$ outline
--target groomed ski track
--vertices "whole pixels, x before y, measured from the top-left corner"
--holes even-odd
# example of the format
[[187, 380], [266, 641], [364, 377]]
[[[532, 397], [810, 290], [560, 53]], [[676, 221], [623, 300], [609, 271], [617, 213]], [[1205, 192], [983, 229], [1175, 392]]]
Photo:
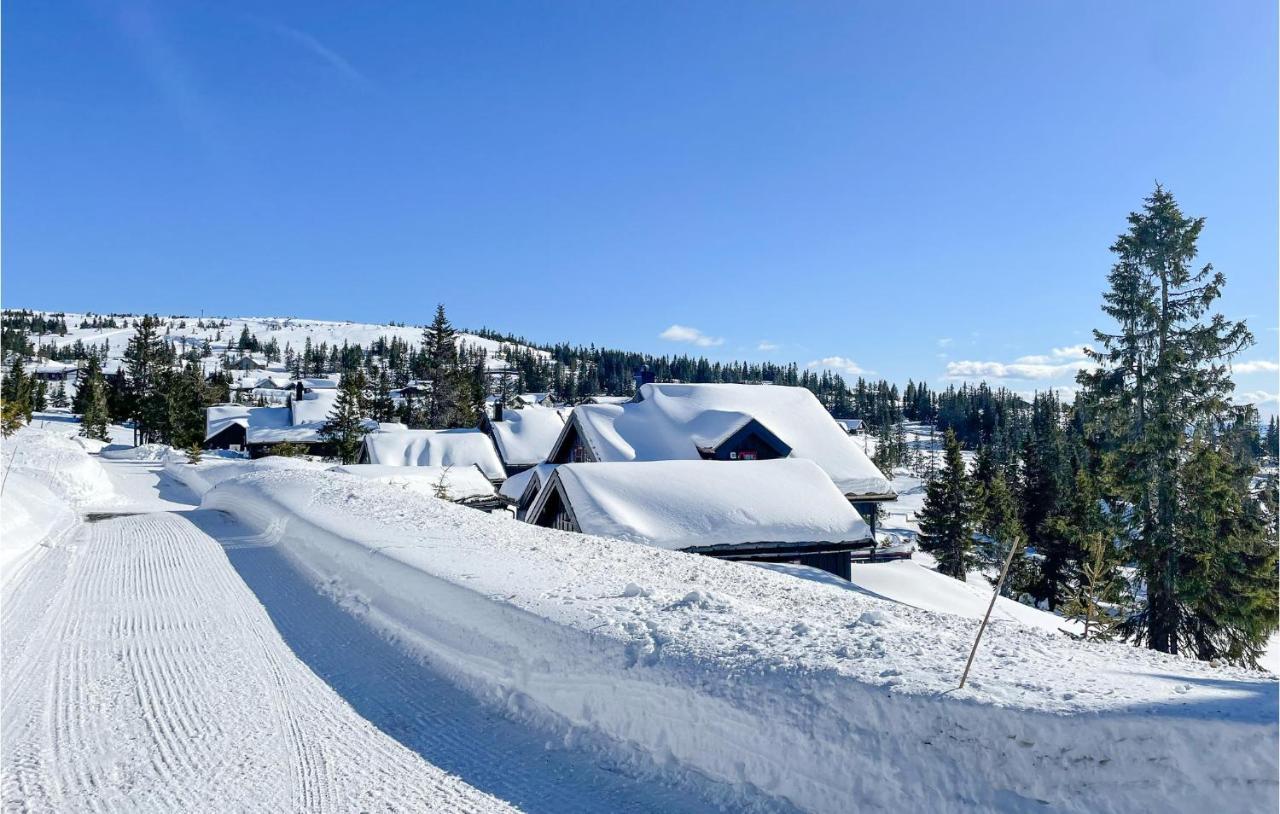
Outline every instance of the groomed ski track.
[[119, 515], [84, 524], [50, 546], [7, 586], [3, 600], [3, 806], [5, 811], [359, 811], [700, 812], [720, 809], [694, 787], [632, 777], [588, 752], [559, 744], [479, 703], [386, 641], [315, 591], [274, 547], [263, 546], [226, 515], [208, 510], [154, 511], [161, 503], [181, 508], [185, 492], [156, 465], [105, 462], [115, 481], [130, 484], [121, 504], [102, 508]]

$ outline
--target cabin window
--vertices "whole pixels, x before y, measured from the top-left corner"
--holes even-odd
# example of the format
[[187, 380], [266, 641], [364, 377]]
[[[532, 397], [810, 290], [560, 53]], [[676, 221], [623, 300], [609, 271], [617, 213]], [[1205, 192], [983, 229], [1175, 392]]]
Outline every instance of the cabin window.
[[562, 508], [556, 513], [553, 524], [553, 527], [559, 530], [570, 531], [577, 531], [569, 514], [566, 509]]
[[570, 450], [569, 463], [589, 462], [592, 461], [585, 446], [581, 441], [577, 441]]

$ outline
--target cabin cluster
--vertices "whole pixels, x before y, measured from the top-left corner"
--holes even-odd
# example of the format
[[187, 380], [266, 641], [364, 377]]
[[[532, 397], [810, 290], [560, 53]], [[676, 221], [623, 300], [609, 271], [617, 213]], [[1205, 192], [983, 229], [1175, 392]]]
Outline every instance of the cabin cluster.
[[[338, 470], [491, 511], [512, 512], [518, 521], [729, 559], [806, 564], [849, 578], [851, 558], [875, 549], [879, 505], [897, 498], [889, 481], [869, 459], [859, 438], [860, 422], [836, 421], [808, 389], [765, 385], [657, 383], [639, 379], [635, 397], [596, 397], [574, 407], [558, 406], [547, 393], [532, 393], [493, 399], [476, 429], [408, 429], [398, 424], [370, 425], [357, 463]], [[305, 445], [313, 454], [326, 454], [320, 432], [335, 392], [317, 383], [294, 382], [282, 405], [251, 408], [229, 405], [209, 408], [206, 445], [261, 454], [281, 442]]]

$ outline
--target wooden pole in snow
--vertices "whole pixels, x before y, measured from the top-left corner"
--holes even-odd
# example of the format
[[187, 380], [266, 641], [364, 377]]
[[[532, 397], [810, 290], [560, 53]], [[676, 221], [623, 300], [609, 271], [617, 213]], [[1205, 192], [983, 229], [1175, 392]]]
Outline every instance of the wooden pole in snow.
[[1003, 583], [1011, 566], [1012, 560], [1018, 548], [1018, 540], [1014, 539], [1001, 571], [990, 602], [979, 628], [960, 681], [958, 689], [963, 689], [982, 636], [997, 598], [1000, 594]]

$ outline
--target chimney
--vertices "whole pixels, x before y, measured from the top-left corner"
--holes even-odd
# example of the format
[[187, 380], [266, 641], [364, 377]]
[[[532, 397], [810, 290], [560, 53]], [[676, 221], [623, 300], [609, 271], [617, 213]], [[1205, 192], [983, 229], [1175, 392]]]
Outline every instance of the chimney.
[[304, 389], [303, 382], [300, 380], [295, 383], [295, 400], [299, 401], [303, 399]]
[[494, 415], [494, 421], [502, 421], [504, 417], [504, 404], [502, 399], [500, 396], [494, 403], [493, 413]]
[[653, 383], [655, 379], [654, 374], [647, 365], [643, 365], [635, 372], [635, 382], [637, 394], [643, 384]]

